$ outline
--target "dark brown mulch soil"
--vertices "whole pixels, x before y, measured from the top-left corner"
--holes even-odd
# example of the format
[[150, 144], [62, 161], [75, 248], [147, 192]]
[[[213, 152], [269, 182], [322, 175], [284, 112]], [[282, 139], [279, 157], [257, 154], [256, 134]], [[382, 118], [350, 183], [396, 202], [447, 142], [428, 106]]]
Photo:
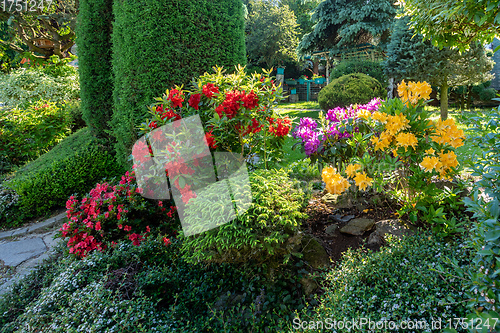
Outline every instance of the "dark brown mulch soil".
[[[341, 233], [339, 230], [349, 222], [336, 222], [331, 215], [340, 215], [344, 217], [352, 215], [356, 218], [367, 218], [372, 219], [376, 222], [383, 220], [397, 218], [395, 214], [396, 208], [395, 204], [386, 198], [378, 197], [377, 204], [373, 204], [373, 198], [368, 196], [357, 198], [356, 203], [349, 208], [342, 208], [338, 209], [322, 202], [321, 198], [327, 192], [318, 192], [309, 201], [306, 211], [309, 217], [303, 224], [303, 230], [309, 234], [313, 235], [323, 246], [333, 262], [336, 263], [341, 259], [342, 255], [348, 248], [355, 249], [361, 247], [366, 241], [369, 236], [374, 230], [368, 231], [361, 236], [355, 236]], [[326, 231], [327, 227], [333, 224], [337, 224], [337, 227], [333, 234], [329, 235]], [[375, 251], [379, 251], [380, 245], [373, 246], [365, 246], [365, 248]]]

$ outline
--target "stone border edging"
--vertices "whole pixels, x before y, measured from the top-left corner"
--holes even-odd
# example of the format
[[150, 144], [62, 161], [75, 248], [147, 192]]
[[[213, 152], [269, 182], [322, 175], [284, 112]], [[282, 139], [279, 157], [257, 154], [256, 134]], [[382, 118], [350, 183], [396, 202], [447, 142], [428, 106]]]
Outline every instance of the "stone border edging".
[[38, 232], [51, 227], [62, 221], [67, 218], [66, 216], [66, 212], [65, 212], [41, 222], [26, 227], [0, 232], [0, 240], [18, 236], [23, 236], [29, 234]]

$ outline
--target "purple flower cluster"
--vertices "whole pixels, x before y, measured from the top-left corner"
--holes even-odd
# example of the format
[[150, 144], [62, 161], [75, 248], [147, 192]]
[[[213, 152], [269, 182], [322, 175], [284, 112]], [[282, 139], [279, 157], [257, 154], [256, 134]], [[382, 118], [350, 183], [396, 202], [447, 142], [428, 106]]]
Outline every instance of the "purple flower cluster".
[[[349, 119], [357, 119], [359, 110], [367, 110], [371, 112], [378, 110], [381, 102], [380, 98], [376, 98], [364, 105], [351, 105], [346, 109], [338, 107], [327, 111], [325, 118], [328, 122], [328, 127], [323, 131], [319, 129], [316, 121], [310, 117], [301, 118], [299, 124], [291, 135], [296, 139], [300, 138], [303, 144], [307, 156], [310, 156], [315, 153], [321, 153], [317, 150], [321, 145], [321, 141], [325, 141], [328, 139], [335, 141], [352, 137], [352, 134], [348, 132], [340, 132], [338, 129], [341, 124]], [[359, 129], [355, 127], [354, 131], [357, 132]]]

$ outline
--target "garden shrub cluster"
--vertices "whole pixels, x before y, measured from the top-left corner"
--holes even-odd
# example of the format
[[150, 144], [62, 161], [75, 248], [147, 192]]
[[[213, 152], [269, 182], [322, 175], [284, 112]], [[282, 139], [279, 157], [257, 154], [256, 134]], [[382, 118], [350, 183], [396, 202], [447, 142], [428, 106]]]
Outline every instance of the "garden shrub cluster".
[[384, 87], [387, 80], [381, 62], [372, 61], [364, 60], [365, 61], [357, 60], [344, 60], [332, 69], [330, 75], [330, 80], [332, 81], [342, 76], [355, 73], [362, 73], [374, 78], [380, 82]]
[[3, 165], [20, 165], [24, 162], [35, 159], [45, 152], [69, 134], [71, 120], [69, 114], [65, 113], [66, 109], [59, 108], [55, 103], [44, 101], [38, 101], [24, 108], [0, 108], [0, 123], [2, 126], [0, 130], [0, 160], [4, 161]]
[[470, 299], [469, 305], [474, 316], [483, 320], [493, 317], [499, 318], [500, 287], [498, 283], [500, 270], [499, 254], [500, 250], [500, 139], [500, 107], [489, 112], [470, 119], [470, 124], [473, 134], [470, 139], [478, 147], [482, 149], [483, 154], [474, 156], [473, 171], [472, 175], [482, 177], [474, 186], [474, 193], [472, 198], [464, 198], [467, 209], [475, 215], [473, 217], [477, 219], [471, 231], [470, 244], [474, 250], [470, 280], [471, 282], [469, 295]]
[[382, 102], [375, 100], [366, 105], [355, 105], [345, 109], [338, 107], [327, 111], [326, 117], [320, 116], [321, 127], [312, 118], [302, 118], [293, 136], [301, 139], [303, 147], [313, 162], [319, 160], [331, 163], [335, 167], [328, 167], [323, 170], [322, 176], [330, 193], [340, 195], [351, 187], [351, 181], [361, 190], [365, 191], [371, 185], [376, 192], [388, 191], [396, 197], [401, 205], [398, 214], [413, 223], [432, 227], [435, 232], [443, 236], [447, 236], [463, 231], [462, 224], [456, 217], [447, 216], [446, 208], [460, 211], [460, 207], [453, 203], [457, 193], [439, 189], [432, 178], [451, 179], [457, 175], [459, 164], [454, 150], [463, 145], [464, 135], [463, 130], [458, 129], [453, 119], [433, 121], [429, 120], [429, 114], [421, 109], [432, 90], [426, 82], [422, 83], [409, 82], [408, 85], [403, 81], [397, 89], [401, 97]]
[[163, 125], [179, 119], [195, 115], [199, 115], [206, 134], [206, 140], [212, 151], [239, 153], [244, 158], [248, 160], [252, 155], [257, 154], [265, 167], [270, 161], [279, 161], [283, 154], [283, 143], [292, 126], [291, 118], [281, 116], [275, 112], [275, 107], [281, 99], [282, 91], [268, 75], [271, 73], [246, 75], [243, 67], [238, 66], [233, 74], [225, 74], [222, 67], [214, 67], [214, 73], [204, 73], [188, 90], [177, 87], [169, 90], [161, 97], [156, 98], [157, 102], [150, 107], [150, 118], [141, 124], [141, 132], [149, 137], [154, 135], [154, 130]]
[[78, 48], [81, 97], [84, 118], [88, 126], [94, 129], [99, 137], [104, 137], [108, 136], [109, 127], [108, 123], [111, 119], [113, 111], [113, 95], [112, 58], [112, 47], [111, 40], [112, 24], [114, 19], [113, 12], [113, 0], [107, 0], [93, 1], [91, 0], [81, 0], [79, 6], [79, 11], [77, 19], [77, 37], [76, 41]]
[[322, 89], [318, 95], [318, 103], [323, 110], [328, 110], [337, 107], [344, 107], [353, 104], [365, 104], [374, 98], [378, 97], [382, 98], [386, 96], [386, 90], [378, 80], [365, 74], [359, 73], [354, 73], [352, 74], [344, 75], [330, 82], [327, 86]]
[[172, 87], [176, 84], [186, 84], [216, 65], [232, 68], [236, 65], [246, 63], [244, 33], [244, 10], [241, 0], [224, 0], [215, 2], [210, 0], [199, 0], [181, 3], [163, 0], [143, 0], [139, 1], [122, 0], [114, 2], [113, 11], [115, 19], [113, 26], [112, 42], [113, 46], [114, 104], [112, 126], [117, 142], [118, 159], [125, 165], [132, 146], [137, 139], [135, 128], [142, 122], [147, 113], [146, 106], [157, 96], [161, 95], [165, 87]]
[[297, 281], [298, 276], [289, 276], [272, 284], [262, 278], [258, 267], [246, 272], [228, 264], [192, 265], [187, 263], [181, 258], [180, 243], [175, 239], [167, 247], [161, 237], [147, 237], [139, 247], [127, 242], [120, 242], [108, 253], [94, 252], [83, 260], [76, 260], [72, 257], [61, 257], [52, 265], [35, 271], [13, 289], [16, 294], [7, 294], [0, 302], [0, 323], [3, 327], [2, 332], [13, 332], [29, 325], [43, 331], [60, 332], [86, 332], [90, 331], [127, 332], [145, 331], [152, 332], [203, 332], [207, 331], [264, 332], [286, 328], [295, 311], [299, 311], [304, 307]]
[[59, 76], [59, 73], [53, 74], [47, 74], [45, 69], [39, 67], [26, 69], [22, 68], [14, 70], [9, 74], [0, 74], [0, 102], [12, 107], [17, 106], [23, 107], [34, 102], [42, 100], [58, 103], [79, 98], [79, 83], [78, 72], [70, 66], [65, 65], [68, 69], [70, 75]]
[[[104, 182], [99, 184], [79, 201], [74, 195], [70, 197], [66, 203], [68, 222], [62, 225], [60, 237], [68, 238], [67, 245], [70, 253], [82, 258], [94, 250], [103, 251], [111, 246], [121, 239], [127, 239], [137, 246], [152, 232], [156, 234], [163, 231], [172, 234], [177, 231], [179, 224], [176, 220], [175, 207], [171, 201], [157, 201], [145, 199], [140, 193], [142, 192], [137, 185], [134, 174], [127, 171], [119, 182]], [[169, 238], [165, 238], [165, 242], [169, 242]]]
[[[280, 170], [257, 170], [250, 175], [251, 190], [253, 201], [248, 210], [241, 216], [228, 223], [203, 233], [183, 238], [182, 246], [185, 258], [190, 262], [206, 261], [213, 262], [241, 262], [254, 261], [259, 263], [278, 258], [289, 257], [293, 249], [287, 241], [298, 233], [301, 221], [307, 216], [301, 212], [306, 202], [305, 196], [296, 181], [289, 179], [289, 171], [282, 169]], [[201, 206], [189, 206], [200, 215], [202, 220], [210, 218], [211, 210]]]
[[[388, 240], [388, 244], [377, 253], [347, 250], [344, 255], [339, 266], [326, 273], [324, 285], [325, 293], [319, 299], [320, 306], [314, 309], [314, 313], [303, 311], [293, 323], [295, 329], [304, 328], [304, 332], [314, 332], [331, 330], [348, 331], [346, 327], [325, 326], [330, 322], [346, 320], [344, 322], [365, 318], [373, 323], [371, 328], [366, 325], [353, 331], [361, 332], [390, 332], [383, 323], [391, 321], [398, 323], [405, 321], [411, 325], [422, 322], [421, 328], [414, 326], [413, 332], [432, 332], [431, 325], [434, 320], [441, 319], [443, 329], [450, 319], [454, 325], [456, 318], [466, 318], [466, 307], [463, 301], [468, 287], [466, 282], [460, 278], [460, 270], [468, 270], [470, 263], [470, 251], [460, 242], [446, 243], [427, 232], [405, 238], [401, 240], [395, 237]], [[381, 322], [382, 326], [374, 326]]]
[[15, 213], [11, 213], [10, 216], [0, 216], [1, 227], [15, 226], [24, 220], [49, 213], [52, 209], [64, 207], [65, 203], [70, 195], [77, 193], [84, 194], [104, 177], [112, 177], [123, 173], [122, 169], [118, 165], [112, 153], [88, 132], [88, 129], [82, 129], [64, 140], [50, 152], [40, 157], [40, 161], [36, 160], [22, 168], [12, 179], [3, 182], [4, 186], [14, 191], [19, 198], [15, 208]]

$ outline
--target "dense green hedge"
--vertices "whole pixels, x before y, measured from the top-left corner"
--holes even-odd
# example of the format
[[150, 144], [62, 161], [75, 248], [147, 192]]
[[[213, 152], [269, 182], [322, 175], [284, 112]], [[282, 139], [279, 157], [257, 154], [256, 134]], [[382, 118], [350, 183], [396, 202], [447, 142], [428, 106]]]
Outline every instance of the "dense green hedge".
[[95, 130], [97, 134], [102, 137], [107, 135], [105, 131], [110, 129], [108, 123], [111, 119], [113, 108], [112, 100], [113, 88], [113, 82], [111, 62], [112, 55], [111, 36], [113, 17], [112, 6], [113, 0], [81, 0], [79, 7], [79, 13], [77, 19], [77, 37], [76, 41], [78, 49], [81, 93], [83, 116], [88, 126]]
[[166, 0], [116, 0], [113, 8], [115, 19], [112, 38], [113, 46], [113, 69], [115, 78], [114, 93], [114, 103], [115, 107], [112, 123], [114, 134], [118, 142], [116, 146], [120, 162], [125, 163], [130, 153], [129, 149], [136, 140], [136, 129], [148, 111], [147, 106], [153, 102], [155, 97], [162, 95], [166, 88], [188, 83], [192, 78], [204, 73], [216, 65], [232, 69], [234, 65], [246, 63], [245, 51], [243, 6], [241, 0], [196, 0], [181, 2]]
[[0, 221], [4, 226], [8, 225], [13, 226], [29, 218], [41, 216], [48, 213], [55, 208], [64, 207], [69, 196], [76, 193], [83, 194], [87, 192], [99, 181], [104, 177], [118, 176], [124, 171], [117, 164], [113, 155], [102, 146], [100, 142], [92, 136], [89, 130], [85, 128], [67, 138], [49, 152], [33, 162], [28, 164], [16, 174], [14, 178], [3, 184], [15, 191], [19, 197], [16, 207], [12, 207], [17, 211], [15, 215], [11, 215], [8, 220], [0, 215]]
[[384, 98], [386, 95], [386, 90], [379, 81], [365, 74], [359, 73], [354, 73], [339, 77], [322, 89], [318, 95], [318, 100], [320, 107], [324, 110], [332, 109], [339, 106], [346, 107], [352, 104], [366, 104], [372, 99], [376, 97]]

